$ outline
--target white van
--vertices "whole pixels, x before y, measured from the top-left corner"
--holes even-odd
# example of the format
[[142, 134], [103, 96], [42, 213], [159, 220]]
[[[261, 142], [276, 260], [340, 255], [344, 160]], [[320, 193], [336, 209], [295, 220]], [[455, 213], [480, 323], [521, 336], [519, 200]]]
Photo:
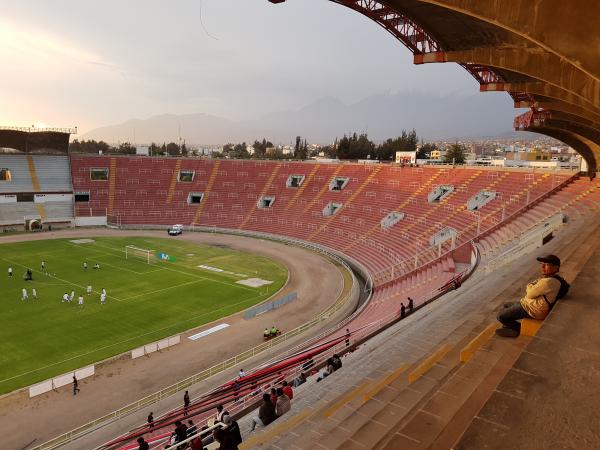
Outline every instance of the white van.
[[174, 236], [182, 234], [183, 230], [183, 225], [179, 224], [174, 225], [168, 229], [168, 234], [172, 236]]

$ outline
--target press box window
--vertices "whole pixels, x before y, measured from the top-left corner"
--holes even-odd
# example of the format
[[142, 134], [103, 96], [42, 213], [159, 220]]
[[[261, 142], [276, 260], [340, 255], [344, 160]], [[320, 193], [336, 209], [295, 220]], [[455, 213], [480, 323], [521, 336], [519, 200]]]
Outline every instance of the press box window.
[[189, 193], [188, 198], [188, 204], [199, 204], [202, 202], [204, 195], [203, 193]]
[[89, 202], [90, 200], [90, 193], [88, 192], [77, 192], [74, 194], [74, 198], [75, 202]]
[[90, 171], [90, 176], [91, 180], [96, 181], [106, 181], [108, 180], [109, 170], [108, 168], [91, 168]]
[[190, 182], [194, 181], [195, 171], [187, 171], [181, 170], [180, 172], [179, 170], [178, 181], [181, 182]]

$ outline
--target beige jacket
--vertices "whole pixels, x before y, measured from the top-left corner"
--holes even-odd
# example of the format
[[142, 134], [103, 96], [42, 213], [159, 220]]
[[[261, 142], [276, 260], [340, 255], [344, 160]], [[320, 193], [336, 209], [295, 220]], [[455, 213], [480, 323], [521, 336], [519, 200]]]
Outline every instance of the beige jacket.
[[528, 284], [526, 290], [526, 294], [520, 301], [521, 305], [530, 316], [536, 319], [542, 320], [549, 314], [549, 307], [544, 298], [544, 294], [550, 303], [554, 303], [555, 301], [561, 285], [560, 281], [551, 277], [545, 277]]
[[288, 396], [284, 394], [280, 396], [278, 396], [275, 409], [276, 409], [276, 413], [277, 417], [281, 416], [287, 412], [291, 409], [291, 402]]

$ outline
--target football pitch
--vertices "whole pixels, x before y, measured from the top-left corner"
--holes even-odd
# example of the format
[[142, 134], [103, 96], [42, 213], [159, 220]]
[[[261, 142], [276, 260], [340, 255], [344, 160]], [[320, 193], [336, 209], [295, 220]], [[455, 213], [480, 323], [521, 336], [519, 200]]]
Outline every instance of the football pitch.
[[[220, 246], [207, 246], [170, 238], [122, 237], [114, 238], [96, 237], [85, 243], [75, 243], [73, 238], [5, 244], [0, 245], [0, 393], [9, 392], [198, 326], [257, 304], [281, 288], [287, 280], [287, 269], [270, 259]], [[154, 251], [151, 263], [138, 256], [125, 258], [125, 248], [129, 245]], [[250, 277], [272, 282], [259, 288], [236, 283]], [[170, 261], [160, 260], [153, 256], [158, 252], [169, 254]], [[73, 302], [62, 302], [63, 294], [75, 293]], [[25, 281], [24, 275], [29, 267], [33, 273], [33, 281]], [[100, 292], [103, 287], [107, 295], [105, 304], [100, 304]], [[27, 288], [28, 300], [22, 300], [22, 288]], [[79, 294], [85, 299], [82, 307], [78, 305]], [[37, 290], [37, 299], [32, 299], [32, 287]], [[92, 295], [85, 293], [88, 285], [92, 286]], [[8, 276], [8, 267], [13, 268], [13, 277]], [[42, 260], [47, 268], [42, 270]]]

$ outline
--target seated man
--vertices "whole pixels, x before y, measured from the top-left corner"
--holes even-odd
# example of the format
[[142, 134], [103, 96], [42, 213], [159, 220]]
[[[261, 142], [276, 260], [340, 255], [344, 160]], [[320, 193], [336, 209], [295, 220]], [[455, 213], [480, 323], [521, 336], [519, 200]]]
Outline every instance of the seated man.
[[267, 328], [266, 327], [263, 333], [264, 340], [265, 339], [269, 339], [270, 335], [270, 330]]
[[275, 411], [275, 405], [272, 403], [270, 395], [267, 393], [263, 393], [263, 402], [259, 409], [259, 415], [252, 418], [252, 426], [251, 431], [255, 431], [256, 426], [262, 427], [260, 426], [266, 427], [277, 418]]
[[272, 337], [276, 337], [278, 333], [278, 329], [273, 325], [270, 332], [270, 336]]
[[549, 255], [544, 257], [538, 257], [537, 260], [542, 263], [541, 268], [542, 277], [533, 282], [529, 283], [526, 288], [526, 295], [519, 301], [505, 304], [499, 313], [498, 320], [502, 323], [503, 327], [496, 330], [496, 334], [505, 337], [519, 337], [521, 325], [518, 321], [525, 318], [531, 318], [541, 320], [545, 318], [553, 307], [556, 301], [566, 295], [570, 285], [558, 274], [560, 267], [560, 259], [554, 255]]

